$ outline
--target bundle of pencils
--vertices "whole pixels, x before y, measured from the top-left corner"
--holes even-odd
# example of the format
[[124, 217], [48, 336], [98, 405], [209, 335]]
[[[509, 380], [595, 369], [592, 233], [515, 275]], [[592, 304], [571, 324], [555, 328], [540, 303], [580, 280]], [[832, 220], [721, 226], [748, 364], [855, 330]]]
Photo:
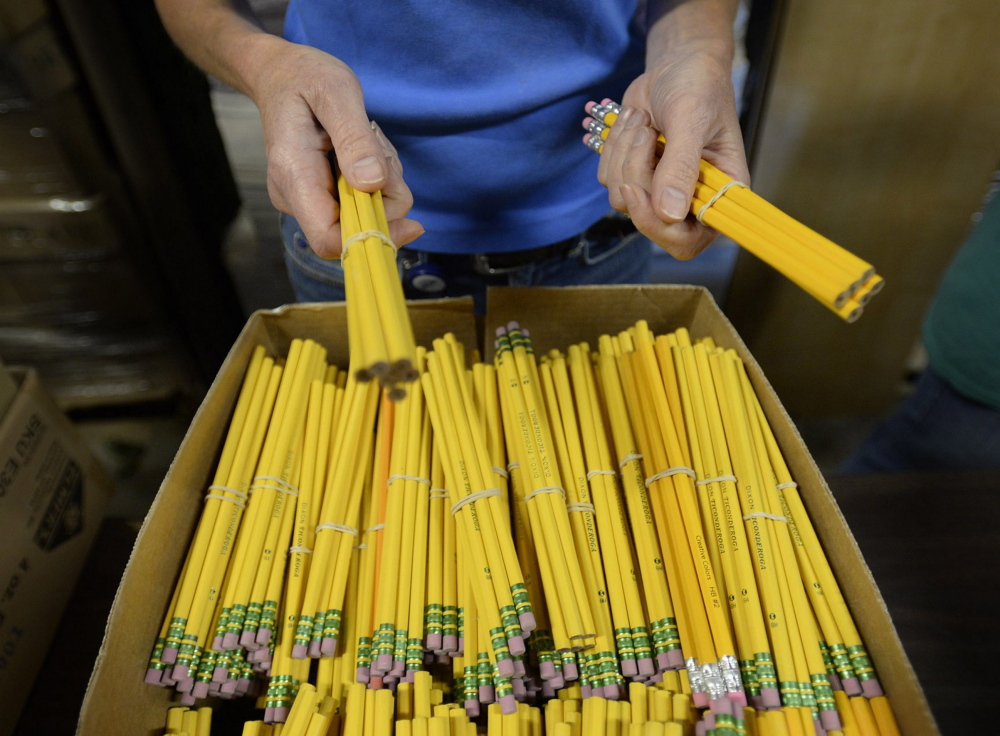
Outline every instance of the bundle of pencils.
[[696, 722], [707, 733], [895, 735], [892, 712], [740, 357], [682, 329], [656, 337], [643, 321], [616, 335], [601, 335], [594, 352], [584, 343], [536, 357], [529, 333], [514, 322], [498, 330], [494, 364], [483, 363], [449, 334], [414, 354], [421, 380], [396, 403], [373, 382], [358, 382], [355, 362], [344, 372], [326, 364], [324, 348], [310, 340], [293, 340], [284, 359], [253, 351], [203, 511], [147, 670], [147, 682], [176, 689], [186, 707], [207, 696], [256, 695], [264, 716], [247, 733], [283, 724], [287, 734], [434, 733], [447, 725], [468, 731], [477, 718], [488, 734], [600, 734], [685, 732]]
[[356, 379], [363, 382], [376, 379], [387, 388], [390, 399], [397, 400], [406, 395], [405, 385], [417, 380], [415, 343], [396, 264], [396, 249], [389, 235], [389, 228], [380, 191], [373, 194], [355, 190], [341, 175], [338, 180], [341, 231], [343, 240], [342, 259], [348, 315], [348, 334], [352, 361], [357, 363]]
[[[691, 214], [699, 221], [719, 231], [773, 267], [847, 322], [855, 322], [861, 315], [865, 304], [884, 287], [884, 279], [876, 274], [873, 266], [797, 221], [753, 192], [746, 184], [736, 181], [704, 159], [700, 161], [699, 176], [691, 206]], [[621, 112], [620, 105], [606, 98], [602, 103], [588, 102], [583, 126], [588, 132], [583, 141], [593, 150], [600, 153], [611, 128]], [[659, 144], [666, 142], [661, 133]]]

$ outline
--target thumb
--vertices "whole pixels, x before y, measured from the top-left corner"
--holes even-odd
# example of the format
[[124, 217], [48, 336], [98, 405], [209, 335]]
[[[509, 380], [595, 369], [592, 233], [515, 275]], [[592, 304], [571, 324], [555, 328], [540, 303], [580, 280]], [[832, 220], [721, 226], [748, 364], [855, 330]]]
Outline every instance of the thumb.
[[348, 72], [338, 86], [337, 94], [324, 97], [321, 104], [314, 107], [319, 123], [324, 127], [330, 137], [340, 170], [348, 182], [356, 189], [368, 192], [376, 191], [386, 186], [388, 175], [386, 156], [366, 113], [360, 84], [352, 73]]
[[699, 166], [702, 154], [703, 144], [701, 138], [692, 127], [674, 122], [668, 122], [663, 129], [665, 140], [664, 150], [654, 172], [651, 192], [653, 205], [659, 217], [666, 222], [677, 222], [685, 219], [690, 210], [695, 186], [699, 176]]

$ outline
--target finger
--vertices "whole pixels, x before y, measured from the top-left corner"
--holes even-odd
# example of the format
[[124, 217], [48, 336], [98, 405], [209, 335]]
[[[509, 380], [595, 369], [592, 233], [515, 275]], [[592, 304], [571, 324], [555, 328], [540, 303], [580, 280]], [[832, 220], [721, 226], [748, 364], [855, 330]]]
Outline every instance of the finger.
[[362, 191], [373, 192], [385, 186], [389, 173], [386, 163], [386, 154], [366, 114], [361, 87], [353, 73], [345, 69], [332, 84], [333, 90], [325, 90], [308, 100], [320, 124], [329, 134], [336, 155], [339, 168], [348, 182], [355, 188]]
[[621, 183], [637, 187], [648, 192], [651, 188], [654, 171], [658, 160], [656, 151], [657, 145], [657, 132], [648, 126], [637, 127], [631, 137], [631, 145], [622, 164]]
[[698, 124], [699, 113], [683, 102], [678, 102], [667, 119], [663, 131], [666, 141], [660, 161], [655, 170], [651, 190], [652, 202], [659, 218], [665, 222], [671, 223], [684, 220], [689, 212], [695, 184], [699, 174], [699, 166], [705, 142], [702, 126]]
[[268, 188], [276, 207], [296, 218], [307, 240], [318, 255], [325, 258], [333, 258], [339, 256], [341, 244], [339, 220], [339, 206], [334, 196], [334, 183], [332, 171], [325, 155], [319, 151], [301, 154], [294, 164], [285, 168], [276, 166], [268, 168], [285, 172], [282, 187], [269, 176]]
[[614, 147], [610, 152], [607, 167], [607, 172], [609, 199], [611, 206], [618, 211], [625, 211], [625, 205], [620, 193], [619, 188], [623, 181], [623, 166], [632, 148], [636, 135], [642, 136], [639, 131], [645, 130], [645, 125], [648, 120], [647, 114], [641, 110], [637, 110], [628, 119], [623, 130], [619, 134]]
[[385, 160], [390, 173], [386, 183], [382, 190], [387, 219], [392, 220], [404, 217], [409, 211], [414, 203], [412, 193], [402, 176], [402, 166], [397, 157], [389, 156]]
[[608, 168], [612, 153], [615, 149], [617, 139], [626, 127], [629, 120], [637, 109], [630, 107], [625, 107], [613, 125], [609, 128], [608, 135], [604, 142], [601, 152], [598, 168], [598, 179], [603, 186], [608, 187]]
[[425, 232], [423, 226], [418, 222], [414, 220], [406, 218], [389, 221], [390, 232], [390, 236], [397, 247], [402, 247], [407, 245], [412, 242]]
[[674, 223], [667, 223], [663, 221], [653, 207], [650, 195], [640, 188], [625, 184], [620, 187], [622, 197], [625, 202], [632, 221], [641, 232], [662, 247], [678, 260], [687, 260], [698, 254], [713, 240], [717, 233], [693, 219], [687, 219]]

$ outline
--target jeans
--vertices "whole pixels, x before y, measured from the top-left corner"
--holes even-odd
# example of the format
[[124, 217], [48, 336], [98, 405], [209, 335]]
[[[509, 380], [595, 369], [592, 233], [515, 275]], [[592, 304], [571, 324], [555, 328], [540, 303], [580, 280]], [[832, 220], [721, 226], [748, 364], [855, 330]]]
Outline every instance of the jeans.
[[915, 391], [889, 418], [878, 427], [841, 469], [842, 473], [866, 473], [1000, 469], [1000, 411], [973, 401], [957, 392], [929, 367], [918, 380]]
[[[490, 286], [565, 286], [569, 285], [645, 283], [648, 279], [652, 243], [644, 235], [636, 232], [626, 236], [597, 242], [582, 238], [579, 247], [558, 255], [522, 266], [506, 274], [482, 275], [473, 271], [471, 259], [450, 258], [440, 264], [440, 276], [444, 283], [443, 290], [431, 293], [415, 288], [405, 275], [407, 264], [417, 263], [420, 253], [410, 248], [400, 248], [397, 257], [403, 279], [405, 296], [409, 299], [473, 296], [476, 314], [482, 316], [485, 312], [486, 289]], [[310, 247], [294, 218], [281, 214], [280, 221], [287, 271], [298, 302], [344, 301], [345, 297], [343, 269], [339, 260], [321, 259]]]

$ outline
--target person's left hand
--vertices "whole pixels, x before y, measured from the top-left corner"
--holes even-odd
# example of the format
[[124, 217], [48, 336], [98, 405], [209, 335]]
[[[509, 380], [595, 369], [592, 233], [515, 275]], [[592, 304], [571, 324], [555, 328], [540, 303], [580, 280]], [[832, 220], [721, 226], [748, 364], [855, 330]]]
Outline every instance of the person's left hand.
[[[610, 130], [601, 155], [597, 178], [608, 188], [611, 207], [619, 211], [627, 212], [639, 230], [678, 259], [687, 259], [696, 255], [710, 243], [717, 233], [696, 221], [690, 211], [700, 160], [704, 158], [737, 180], [749, 184], [749, 174], [735, 104], [735, 97], [730, 77], [731, 64], [704, 50], [681, 47], [646, 71], [629, 86], [622, 101], [622, 113]], [[657, 156], [657, 130], [667, 139], [661, 156]]]

